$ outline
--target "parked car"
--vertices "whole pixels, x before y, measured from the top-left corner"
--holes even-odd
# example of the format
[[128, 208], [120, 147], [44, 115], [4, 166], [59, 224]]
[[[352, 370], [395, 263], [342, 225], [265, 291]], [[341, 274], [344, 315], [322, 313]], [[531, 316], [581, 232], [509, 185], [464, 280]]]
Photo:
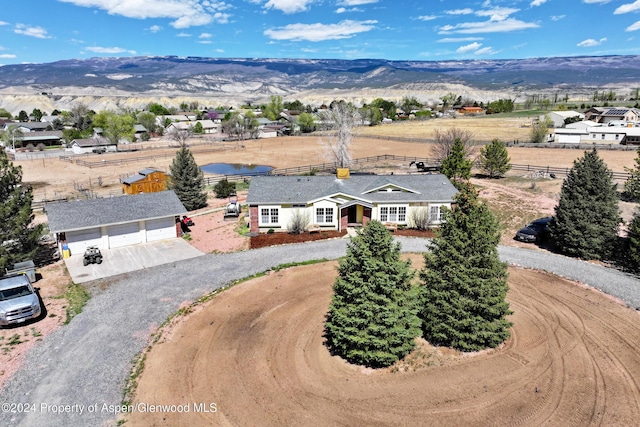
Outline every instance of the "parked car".
[[41, 307], [40, 300], [27, 275], [21, 274], [0, 279], [0, 326], [6, 326], [21, 323], [31, 319], [38, 318], [41, 314]]
[[547, 217], [543, 218], [537, 219], [528, 224], [517, 232], [514, 239], [525, 242], [532, 243], [538, 243], [543, 241], [549, 237], [549, 226], [554, 217]]
[[106, 148], [102, 147], [98, 147], [100, 148], [94, 148], [92, 151], [93, 153], [98, 154], [102, 154], [106, 152]]

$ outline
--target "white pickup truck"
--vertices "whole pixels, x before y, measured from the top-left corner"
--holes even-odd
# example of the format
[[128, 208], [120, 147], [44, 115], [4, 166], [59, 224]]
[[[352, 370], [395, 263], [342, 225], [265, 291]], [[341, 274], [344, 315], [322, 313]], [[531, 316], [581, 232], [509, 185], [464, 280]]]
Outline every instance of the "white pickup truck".
[[0, 326], [7, 326], [20, 323], [39, 317], [41, 313], [41, 307], [40, 300], [27, 275], [22, 274], [0, 279]]

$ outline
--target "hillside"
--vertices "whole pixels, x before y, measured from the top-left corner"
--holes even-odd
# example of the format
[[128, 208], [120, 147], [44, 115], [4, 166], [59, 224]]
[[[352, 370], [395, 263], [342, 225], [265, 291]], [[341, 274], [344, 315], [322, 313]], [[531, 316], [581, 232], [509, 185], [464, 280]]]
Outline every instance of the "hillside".
[[159, 102], [168, 106], [177, 106], [182, 102], [198, 101], [201, 106], [238, 105], [245, 103], [264, 103], [272, 95], [280, 95], [286, 100], [298, 99], [307, 104], [316, 105], [338, 99], [345, 99], [361, 105], [378, 97], [397, 101], [406, 96], [414, 96], [425, 103], [434, 102], [450, 92], [464, 97], [486, 102], [505, 97], [524, 99], [528, 95], [551, 95], [557, 93], [574, 101], [589, 100], [595, 91], [611, 90], [619, 94], [627, 94], [640, 85], [640, 56], [624, 56], [539, 58], [512, 60], [424, 61], [392, 61], [371, 59], [351, 60], [267, 59], [226, 59], [191, 57], [164, 56], [158, 57], [99, 58], [59, 61], [54, 63], [9, 65], [0, 67], [0, 106], [12, 112], [37, 108], [47, 111], [70, 108], [74, 103], [83, 102], [95, 110], [123, 108], [143, 109], [149, 102]]

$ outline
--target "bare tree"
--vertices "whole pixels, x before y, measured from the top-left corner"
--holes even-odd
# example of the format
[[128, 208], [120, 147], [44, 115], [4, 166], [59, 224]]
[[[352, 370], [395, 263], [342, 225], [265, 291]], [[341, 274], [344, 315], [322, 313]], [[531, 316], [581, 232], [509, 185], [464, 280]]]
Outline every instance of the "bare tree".
[[341, 167], [347, 166], [351, 161], [350, 147], [353, 138], [354, 128], [361, 123], [361, 116], [357, 109], [352, 105], [343, 101], [334, 103], [333, 107], [324, 112], [322, 119], [326, 129], [330, 130], [329, 140], [325, 141], [321, 141], [325, 146], [327, 150], [326, 157], [337, 163]]
[[190, 125], [187, 129], [179, 129], [174, 127], [166, 134], [170, 139], [178, 143], [178, 145], [182, 147], [187, 145], [187, 142], [191, 137], [193, 133], [193, 129]]
[[473, 140], [473, 133], [467, 130], [456, 128], [449, 128], [445, 130], [436, 129], [434, 133], [435, 143], [432, 152], [432, 157], [438, 161], [441, 162], [448, 157], [457, 138], [463, 143], [465, 155], [466, 158], [471, 158], [475, 156], [478, 147]]

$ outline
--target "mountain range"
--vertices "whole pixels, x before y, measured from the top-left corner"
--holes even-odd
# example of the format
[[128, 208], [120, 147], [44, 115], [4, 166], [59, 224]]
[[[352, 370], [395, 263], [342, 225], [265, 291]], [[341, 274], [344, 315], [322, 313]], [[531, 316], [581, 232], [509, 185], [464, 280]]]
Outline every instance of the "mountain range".
[[0, 66], [0, 106], [12, 102], [10, 97], [40, 94], [45, 94], [53, 101], [69, 102], [68, 97], [132, 97], [144, 100], [162, 97], [181, 97], [214, 99], [224, 103], [264, 102], [272, 95], [281, 95], [286, 100], [299, 99], [306, 103], [331, 101], [332, 97], [363, 102], [379, 97], [394, 100], [403, 96], [415, 96], [426, 101], [435, 100], [451, 92], [485, 102], [502, 97], [507, 97], [560, 93], [574, 99], [587, 99], [597, 90], [611, 90], [619, 94], [628, 93], [640, 85], [640, 56], [594, 56], [491, 60], [399, 61], [377, 59], [346, 60], [215, 58], [168, 56], [75, 59], [39, 64], [21, 64]]

